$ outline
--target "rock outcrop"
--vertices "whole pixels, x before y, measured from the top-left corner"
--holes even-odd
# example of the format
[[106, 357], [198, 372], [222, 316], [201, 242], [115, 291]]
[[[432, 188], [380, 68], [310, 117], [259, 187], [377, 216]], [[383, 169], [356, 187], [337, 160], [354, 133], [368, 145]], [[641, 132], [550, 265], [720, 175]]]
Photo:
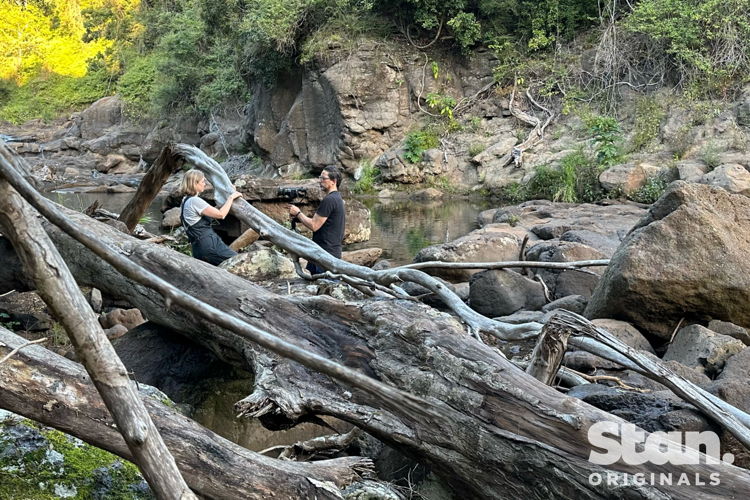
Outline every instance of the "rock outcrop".
[[648, 214], [630, 233], [615, 254], [592, 296], [585, 313], [590, 318], [608, 317], [629, 321], [642, 331], [663, 340], [668, 340], [680, 318], [714, 318], [729, 321], [741, 326], [750, 326], [750, 311], [746, 306], [750, 298], [750, 200], [743, 196], [733, 195], [722, 189], [679, 181], [672, 184], [664, 194], [650, 209]]

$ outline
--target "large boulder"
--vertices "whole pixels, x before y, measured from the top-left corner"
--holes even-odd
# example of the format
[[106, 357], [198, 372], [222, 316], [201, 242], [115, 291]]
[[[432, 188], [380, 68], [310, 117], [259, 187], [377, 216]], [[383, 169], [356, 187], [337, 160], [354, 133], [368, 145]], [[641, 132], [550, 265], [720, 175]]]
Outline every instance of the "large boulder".
[[700, 325], [694, 324], [680, 329], [665, 353], [664, 360], [672, 360], [677, 361], [686, 366], [702, 371], [710, 376], [715, 376], [723, 369], [727, 359], [742, 351], [745, 346], [741, 341], [727, 336], [718, 334]]
[[712, 171], [706, 174], [700, 179], [700, 183], [706, 184], [723, 188], [731, 193], [740, 194], [750, 197], [750, 173], [740, 164], [735, 163], [731, 164], [725, 164], [718, 167]]
[[625, 193], [629, 194], [634, 192], [645, 185], [649, 177], [653, 177], [659, 173], [660, 169], [653, 165], [646, 163], [627, 163], [612, 166], [600, 174], [599, 181], [603, 188], [608, 191], [620, 189]]
[[673, 183], [628, 235], [613, 257], [592, 296], [585, 313], [588, 318], [608, 317], [628, 321], [641, 330], [664, 340], [669, 340], [675, 325], [683, 317], [715, 317], [743, 326], [750, 326], [750, 310], [746, 306], [750, 298], [750, 239], [750, 200], [743, 196], [733, 195], [722, 189], [679, 181]]
[[482, 271], [472, 276], [470, 281], [469, 304], [475, 311], [490, 317], [496, 317], [508, 315], [520, 310], [540, 310], [546, 302], [542, 286], [538, 283], [527, 278], [518, 273], [501, 269]]
[[[443, 244], [433, 245], [420, 250], [414, 258], [414, 262], [438, 261], [449, 262], [492, 262], [514, 260], [518, 259], [520, 247], [525, 231], [507, 227], [488, 226], [470, 233], [453, 241]], [[426, 269], [430, 273], [451, 281], [465, 281], [480, 270]]]

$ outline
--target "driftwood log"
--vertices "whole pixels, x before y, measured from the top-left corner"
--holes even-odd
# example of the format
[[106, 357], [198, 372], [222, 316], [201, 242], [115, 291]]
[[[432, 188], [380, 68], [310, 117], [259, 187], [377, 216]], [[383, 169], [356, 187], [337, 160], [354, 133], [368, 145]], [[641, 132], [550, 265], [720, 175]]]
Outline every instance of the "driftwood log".
[[[341, 498], [336, 490], [359, 479], [359, 473], [372, 471], [372, 463], [367, 459], [352, 457], [306, 463], [276, 460], [248, 450], [225, 439], [149, 396], [143, 396], [142, 400], [178, 464], [179, 468], [192, 490], [207, 498], [225, 499], [310, 498], [333, 499]], [[0, 365], [0, 407], [58, 429], [129, 460], [133, 458], [98, 393], [82, 366], [39, 346], [26, 346]], [[0, 327], [0, 357], [25, 343], [24, 339]]]
[[[233, 203], [230, 213], [260, 234], [264, 238], [285, 249], [296, 258], [303, 257], [308, 260], [313, 260], [332, 273], [371, 283], [380, 291], [390, 289], [394, 290], [393, 296], [406, 295], [398, 291], [398, 285], [403, 282], [412, 282], [423, 286], [434, 294], [475, 332], [486, 332], [504, 340], [512, 340], [532, 337], [537, 335], [542, 325], [534, 322], [515, 324], [503, 323], [486, 317], [469, 308], [462, 300], [440, 281], [422, 271], [402, 267], [376, 271], [367, 267], [354, 264], [333, 257], [310, 240], [280, 225], [242, 199], [238, 199]], [[221, 205], [235, 189], [221, 166], [199, 149], [193, 146], [182, 144], [177, 144], [172, 147], [174, 153], [204, 172], [214, 187], [216, 201]]]
[[172, 456], [163, 441], [136, 392], [134, 384], [127, 375], [127, 371], [108, 340], [94, 313], [76, 284], [65, 264], [36, 217], [36, 213], [5, 180], [0, 180], [0, 227], [11, 240], [24, 265], [25, 271], [34, 281], [39, 294], [64, 327], [79, 356], [111, 413], [139, 468], [154, 492], [162, 499], [197, 499], [182, 477]]
[[194, 312], [168, 305], [160, 295], [119, 275], [108, 265], [50, 225], [46, 229], [69, 263], [80, 284], [95, 285], [107, 293], [128, 299], [153, 321], [171, 326], [225, 358], [257, 373], [255, 391], [238, 405], [241, 412], [273, 421], [293, 421], [307, 414], [331, 415], [346, 420], [431, 465], [447, 481], [476, 499], [523, 495], [532, 498], [566, 497], [595, 498], [630, 495], [634, 498], [659, 497], [660, 492], [675, 497], [718, 497], [750, 491], [750, 472], [730, 466], [682, 465], [616, 466], [620, 472], [707, 474], [718, 471], [722, 479], [720, 487], [647, 486], [626, 481], [622, 487], [589, 484], [587, 476], [608, 471], [587, 461], [591, 448], [587, 440], [587, 430], [595, 421], [621, 421], [616, 417], [561, 394], [520, 371], [491, 348], [472, 339], [454, 318], [409, 301], [375, 300], [359, 304], [345, 304], [326, 297], [301, 298], [275, 295], [225, 271], [158, 246], [142, 242], [78, 214], [68, 212], [75, 223], [92, 231], [119, 253], [212, 303], [280, 337], [359, 369], [423, 398], [442, 418], [414, 419], [412, 413], [386, 408], [367, 394], [340, 385], [295, 363], [281, 359], [233, 334], [201, 319]]
[[[93, 285], [110, 294], [126, 298], [153, 321], [171, 326], [228, 360], [256, 372], [255, 391], [238, 405], [241, 412], [273, 421], [298, 419], [307, 414], [330, 415], [347, 420], [394, 446], [432, 465], [435, 471], [470, 498], [493, 498], [526, 496], [530, 498], [667, 498], [711, 498], [744, 497], [750, 494], [750, 472], [729, 465], [615, 464], [610, 471], [587, 461], [592, 448], [586, 432], [596, 421], [622, 422], [620, 419], [558, 392], [520, 371], [492, 348], [472, 339], [456, 319], [413, 302], [388, 299], [345, 304], [326, 297], [293, 297], [273, 294], [226, 272], [156, 245], [141, 242], [83, 216], [66, 211], [71, 220], [123, 255], [205, 301], [283, 339], [355, 368], [423, 398], [429, 418], [414, 418], [414, 413], [395, 407], [272, 354], [232, 332], [208, 322], [194, 311], [168, 303], [161, 295], [116, 273], [112, 267], [49, 224], [45, 227], [81, 284]], [[697, 475], [720, 474], [720, 485], [643, 484], [622, 473]], [[617, 485], [588, 481], [590, 474], [611, 472], [619, 480]]]

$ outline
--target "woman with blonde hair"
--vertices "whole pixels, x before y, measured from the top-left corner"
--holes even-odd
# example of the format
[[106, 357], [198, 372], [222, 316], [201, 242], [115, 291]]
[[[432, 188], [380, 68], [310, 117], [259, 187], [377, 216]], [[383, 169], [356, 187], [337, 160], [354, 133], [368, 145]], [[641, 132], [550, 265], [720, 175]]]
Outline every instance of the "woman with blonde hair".
[[232, 193], [222, 207], [218, 209], [210, 205], [199, 196], [206, 188], [206, 177], [200, 170], [192, 169], [184, 174], [180, 189], [184, 196], [181, 204], [180, 219], [182, 224], [185, 229], [191, 245], [193, 257], [217, 265], [236, 254], [221, 239], [211, 226], [215, 223], [213, 219], [224, 219], [230, 210], [233, 200], [242, 196], [238, 191]]

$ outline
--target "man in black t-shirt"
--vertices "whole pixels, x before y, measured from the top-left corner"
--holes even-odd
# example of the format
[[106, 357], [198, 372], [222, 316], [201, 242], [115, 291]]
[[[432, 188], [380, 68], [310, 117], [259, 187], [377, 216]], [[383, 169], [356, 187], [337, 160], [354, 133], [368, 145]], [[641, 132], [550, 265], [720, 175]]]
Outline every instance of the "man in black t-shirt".
[[[336, 166], [328, 166], [323, 169], [319, 177], [320, 186], [326, 194], [313, 217], [308, 217], [301, 213], [300, 209], [293, 205], [289, 205], [289, 213], [306, 227], [313, 231], [313, 241], [330, 254], [337, 258], [341, 258], [345, 224], [345, 215], [344, 202], [338, 190], [341, 179], [341, 175]], [[326, 271], [314, 262], [309, 262], [306, 269], [312, 274], [319, 274]]]

